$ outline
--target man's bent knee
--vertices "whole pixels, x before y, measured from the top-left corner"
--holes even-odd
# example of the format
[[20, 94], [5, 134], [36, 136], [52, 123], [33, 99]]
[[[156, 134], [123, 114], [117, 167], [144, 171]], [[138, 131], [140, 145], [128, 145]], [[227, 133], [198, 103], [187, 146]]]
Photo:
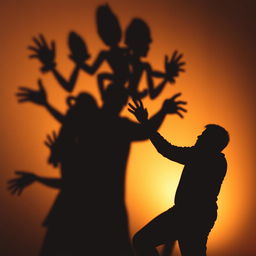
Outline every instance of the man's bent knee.
[[136, 233], [133, 238], [133, 244], [134, 248], [140, 250], [146, 248], [150, 246], [150, 240], [146, 238], [145, 234], [142, 232], [140, 231]]
[[143, 237], [143, 235], [139, 232], [137, 232], [133, 237], [132, 241], [133, 243], [134, 248], [139, 248], [143, 247], [143, 246], [145, 243]]

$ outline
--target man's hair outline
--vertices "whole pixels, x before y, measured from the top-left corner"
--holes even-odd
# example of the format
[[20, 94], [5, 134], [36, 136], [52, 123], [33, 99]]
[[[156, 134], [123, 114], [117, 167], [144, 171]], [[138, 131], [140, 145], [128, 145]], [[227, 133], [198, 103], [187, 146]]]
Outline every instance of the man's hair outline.
[[221, 126], [216, 124], [207, 124], [205, 126], [207, 134], [211, 136], [211, 138], [214, 148], [220, 152], [227, 146], [230, 140], [230, 136], [227, 130]]

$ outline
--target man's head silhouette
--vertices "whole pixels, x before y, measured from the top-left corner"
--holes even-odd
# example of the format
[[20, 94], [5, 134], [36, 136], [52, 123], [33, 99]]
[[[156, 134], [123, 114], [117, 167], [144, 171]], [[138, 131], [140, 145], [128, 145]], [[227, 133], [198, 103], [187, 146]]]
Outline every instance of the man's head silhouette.
[[228, 145], [229, 141], [229, 133], [222, 127], [218, 125], [214, 124], [209, 124], [204, 127], [206, 128], [201, 135], [199, 135], [197, 140], [195, 146], [201, 149], [214, 152], [220, 152]]
[[134, 18], [129, 25], [126, 30], [125, 37], [125, 44], [131, 49], [134, 54], [140, 57], [146, 57], [149, 50], [149, 45], [152, 41], [150, 30], [149, 26], [141, 19], [137, 18]]

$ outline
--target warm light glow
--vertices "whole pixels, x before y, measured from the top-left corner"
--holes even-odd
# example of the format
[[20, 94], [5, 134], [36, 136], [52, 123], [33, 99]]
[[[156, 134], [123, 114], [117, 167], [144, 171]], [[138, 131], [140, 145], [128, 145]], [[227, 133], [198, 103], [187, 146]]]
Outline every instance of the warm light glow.
[[[253, 112], [255, 105], [253, 82], [254, 74], [249, 66], [255, 63], [249, 51], [245, 46], [251, 43], [244, 32], [246, 24], [234, 17], [237, 12], [223, 5], [221, 10], [215, 5], [184, 4], [179, 1], [155, 1], [124, 1], [110, 0], [110, 5], [119, 16], [122, 27], [125, 28], [133, 17], [142, 17], [151, 27], [153, 40], [147, 60], [157, 69], [163, 70], [164, 54], [170, 55], [176, 48], [183, 53], [187, 71], [178, 78], [175, 85], [168, 85], [161, 96], [155, 102], [145, 98], [144, 104], [153, 115], [160, 107], [164, 99], [178, 92], [182, 92], [182, 98], [188, 101], [188, 112], [183, 120], [176, 116], [168, 116], [159, 131], [168, 140], [177, 145], [191, 147], [208, 122], [220, 124], [230, 132], [231, 140], [230, 144], [224, 152], [228, 160], [228, 171], [219, 198], [219, 217], [209, 239], [209, 255], [223, 255], [252, 256], [254, 252], [252, 232], [244, 236], [253, 224], [255, 180], [254, 162], [255, 148], [253, 143], [255, 128], [252, 124]], [[46, 134], [60, 127], [43, 108], [28, 104], [17, 104], [14, 94], [20, 84], [35, 88], [37, 79], [42, 77], [51, 103], [64, 112], [67, 108], [65, 102], [67, 95], [57, 84], [51, 74], [39, 74], [39, 61], [27, 59], [28, 52], [26, 48], [31, 42], [32, 36], [42, 32], [49, 39], [55, 39], [57, 43], [57, 60], [59, 70], [68, 78], [74, 65], [68, 58], [67, 35], [71, 29], [84, 36], [93, 60], [99, 50], [105, 47], [98, 37], [95, 24], [95, 10], [100, 1], [55, 1], [22, 1], [13, 6], [11, 2], [6, 1], [1, 9], [1, 17], [6, 25], [6, 31], [2, 33], [2, 43], [1, 56], [3, 65], [1, 79], [2, 106], [1, 110], [2, 178], [3, 183], [12, 176], [13, 171], [18, 169], [34, 171], [42, 175], [58, 176], [59, 172], [47, 165], [48, 150], [43, 144]], [[155, 216], [172, 206], [177, 185], [183, 167], [160, 156], [149, 142], [133, 143], [127, 168], [126, 199], [130, 217], [131, 235]], [[39, 185], [29, 188], [21, 198], [10, 197], [3, 184], [0, 196], [6, 210], [3, 214], [4, 226], [10, 233], [24, 232], [34, 240], [30, 255], [35, 255], [39, 249], [44, 230], [40, 226], [56, 195], [56, 191], [52, 191]], [[74, 95], [81, 91], [87, 91], [93, 94], [101, 105], [95, 78], [81, 71]], [[28, 253], [30, 244], [22, 236], [16, 245], [19, 250]], [[5, 244], [13, 244], [13, 236], [6, 236]], [[132, 118], [127, 110], [123, 110], [123, 115]], [[25, 230], [23, 223], [29, 223], [29, 229]], [[145, 77], [140, 86], [145, 88]], [[107, 70], [106, 64], [101, 70]]]

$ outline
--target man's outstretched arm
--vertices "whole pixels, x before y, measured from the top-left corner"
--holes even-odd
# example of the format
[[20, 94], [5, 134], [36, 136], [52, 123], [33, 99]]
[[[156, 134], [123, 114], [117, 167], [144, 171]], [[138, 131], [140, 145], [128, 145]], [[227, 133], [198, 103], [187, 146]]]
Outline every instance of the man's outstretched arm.
[[186, 112], [186, 110], [179, 105], [184, 105], [187, 103], [184, 101], [176, 101], [176, 98], [180, 96], [182, 94], [178, 93], [169, 99], [165, 100], [162, 106], [158, 112], [153, 116], [149, 119], [148, 120], [148, 116], [147, 109], [144, 109], [143, 104], [140, 100], [133, 100], [134, 105], [133, 105], [129, 103], [129, 109], [128, 109], [137, 119], [144, 126], [139, 126], [134, 123], [134, 129], [130, 129], [131, 136], [133, 137], [133, 140], [144, 140], [149, 138], [150, 131], [157, 131], [161, 125], [167, 114], [178, 114], [182, 119], [183, 117], [182, 112]]
[[173, 161], [177, 162], [184, 165], [189, 158], [190, 152], [193, 150], [189, 147], [178, 147], [173, 145], [162, 137], [158, 132], [155, 132], [150, 135], [150, 140], [158, 152], [163, 156]]
[[142, 102], [134, 100], [134, 105], [129, 104], [130, 108], [128, 109], [137, 119], [142, 125], [144, 132], [150, 139], [152, 143], [159, 153], [165, 157], [171, 160], [184, 164], [188, 156], [188, 154], [191, 150], [188, 148], [178, 147], [174, 146], [163, 138], [157, 131], [159, 123], [159, 121], [163, 121], [164, 116], [168, 113], [177, 114], [183, 118], [183, 115], [180, 113], [181, 111], [186, 112], [185, 108], [180, 107], [180, 104], [187, 104], [183, 101], [174, 101], [181, 94], [177, 94], [168, 100], [166, 100], [161, 110], [155, 116], [148, 120], [148, 114], [147, 109], [145, 109]]

